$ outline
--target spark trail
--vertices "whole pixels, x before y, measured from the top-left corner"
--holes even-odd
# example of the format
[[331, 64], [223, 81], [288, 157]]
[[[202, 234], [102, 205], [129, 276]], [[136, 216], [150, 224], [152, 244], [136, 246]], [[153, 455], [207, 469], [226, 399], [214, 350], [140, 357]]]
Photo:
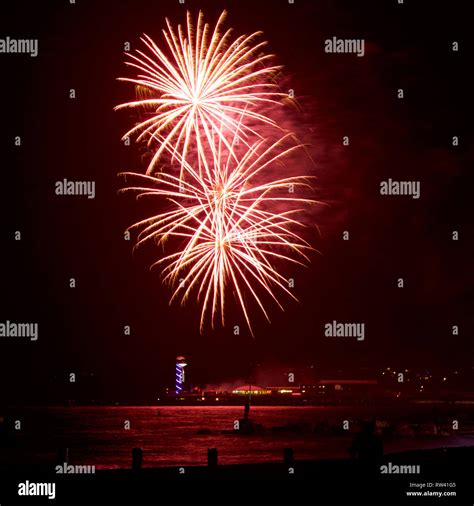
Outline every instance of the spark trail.
[[201, 306], [201, 332], [208, 314], [213, 328], [218, 314], [224, 326], [225, 296], [230, 286], [234, 291], [248, 326], [253, 335], [249, 311], [250, 300], [270, 319], [261, 297], [264, 292], [283, 310], [279, 295], [285, 293], [296, 300], [294, 295], [288, 288], [288, 281], [276, 268], [282, 261], [302, 265], [309, 261], [307, 253], [314, 248], [297, 233], [304, 225], [299, 216], [314, 200], [289, 192], [289, 187], [296, 191], [311, 188], [308, 177], [288, 177], [274, 180], [264, 176], [267, 168], [280, 162], [302, 146], [293, 144], [286, 148], [287, 135], [270, 144], [267, 140], [256, 141], [237, 162], [221, 141], [210, 160], [201, 159], [202, 170], [197, 170], [183, 160], [179, 160], [186, 176], [184, 180], [163, 171], [156, 176], [127, 173], [123, 175], [140, 179], [144, 185], [125, 188], [121, 191], [136, 191], [139, 197], [151, 196], [166, 198], [172, 209], [141, 221], [131, 227], [141, 229], [136, 247], [152, 240], [163, 246], [173, 239], [174, 252], [156, 261], [153, 265], [161, 267], [164, 280], [173, 287], [172, 301], [179, 298], [183, 304], [194, 291]]
[[[240, 142], [249, 146], [254, 136], [261, 138], [258, 126], [267, 125], [278, 128], [276, 122], [263, 112], [259, 112], [259, 106], [281, 106], [281, 99], [288, 95], [280, 93], [271, 78], [281, 67], [269, 64], [273, 56], [261, 53], [266, 42], [254, 42], [260, 35], [260, 31], [247, 36], [243, 35], [232, 40], [231, 29], [223, 31], [222, 27], [226, 14], [224, 10], [212, 31], [200, 12], [194, 27], [189, 11], [185, 30], [180, 24], [176, 30], [166, 18], [167, 30], [163, 30], [166, 46], [163, 50], [146, 34], [141, 39], [145, 48], [128, 55], [126, 64], [139, 72], [136, 77], [118, 79], [132, 83], [149, 97], [119, 105], [114, 109], [137, 108], [149, 116], [125, 133], [124, 138], [136, 135], [137, 141], [146, 140], [149, 146], [158, 146], [146, 172], [150, 174], [162, 156], [170, 150], [173, 158], [188, 161], [189, 155], [198, 150], [199, 156], [206, 156], [205, 152], [214, 142], [217, 135], [234, 157], [235, 155], [229, 140], [237, 136]], [[184, 173], [181, 165], [181, 178]]]

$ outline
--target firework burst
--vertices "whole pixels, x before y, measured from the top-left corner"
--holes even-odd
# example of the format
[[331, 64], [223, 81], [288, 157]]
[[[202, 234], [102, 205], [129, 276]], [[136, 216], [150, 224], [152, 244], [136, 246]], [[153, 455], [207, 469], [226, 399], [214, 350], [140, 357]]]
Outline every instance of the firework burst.
[[[231, 40], [231, 30], [223, 31], [224, 11], [212, 31], [200, 12], [195, 27], [188, 11], [186, 29], [179, 26], [176, 32], [168, 21], [164, 36], [167, 44], [165, 53], [148, 35], [141, 38], [147, 50], [129, 54], [128, 65], [140, 71], [138, 77], [121, 79], [135, 84], [140, 95], [138, 100], [121, 105], [116, 108], [134, 108], [149, 114], [123, 136], [137, 135], [137, 141], [144, 140], [155, 151], [145, 174], [123, 173], [127, 178], [137, 179], [138, 183], [120, 191], [137, 193], [137, 198], [152, 197], [158, 200], [158, 213], [129, 227], [138, 230], [137, 247], [149, 242], [155, 242], [165, 253], [151, 266], [160, 268], [164, 282], [172, 287], [171, 302], [179, 299], [183, 305], [192, 294], [197, 297], [201, 312], [200, 327], [202, 333], [208, 320], [213, 327], [219, 319], [224, 326], [228, 295], [233, 293], [252, 335], [251, 307], [255, 305], [270, 320], [265, 301], [270, 298], [282, 309], [281, 296], [286, 295], [296, 300], [280, 267], [284, 263], [307, 265], [312, 247], [303, 237], [302, 211], [315, 202], [307, 197], [311, 179], [303, 176], [279, 177], [276, 172], [289, 169], [284, 164], [303, 146], [292, 132], [284, 134], [274, 119], [275, 105], [281, 105], [283, 97], [271, 77], [280, 67], [268, 65], [271, 57], [262, 53], [264, 42], [254, 43], [259, 32]], [[159, 171], [158, 163], [165, 164], [165, 170]]]
[[289, 177], [265, 182], [266, 169], [280, 162], [302, 145], [285, 146], [289, 136], [285, 136], [272, 143], [265, 140], [257, 141], [236, 161], [232, 152], [220, 141], [210, 160], [202, 159], [203, 170], [199, 171], [182, 159], [181, 164], [186, 174], [185, 180], [165, 172], [152, 176], [129, 173], [124, 175], [140, 178], [145, 184], [121, 190], [138, 192], [138, 197], [151, 196], [166, 198], [173, 209], [141, 221], [130, 227], [141, 229], [136, 247], [152, 240], [161, 246], [171, 240], [176, 251], [158, 260], [153, 266], [161, 267], [164, 280], [173, 287], [172, 301], [178, 297], [183, 305], [193, 292], [197, 292], [197, 299], [201, 305], [201, 333], [208, 315], [213, 328], [219, 315], [224, 326], [225, 296], [231, 286], [253, 335], [248, 306], [256, 305], [269, 321], [261, 294], [266, 293], [283, 309], [277, 293], [285, 293], [296, 300], [288, 288], [288, 280], [278, 271], [276, 264], [282, 261], [303, 265], [309, 260], [307, 254], [313, 248], [295, 230], [304, 226], [299, 215], [313, 200], [290, 193], [310, 187], [307, 177]]
[[271, 80], [280, 67], [269, 64], [273, 56], [261, 53], [266, 42], [254, 43], [260, 32], [231, 39], [231, 30], [223, 31], [222, 27], [226, 14], [225, 10], [220, 16], [213, 31], [203, 20], [203, 15], [200, 11], [195, 26], [188, 11], [185, 29], [180, 24], [175, 30], [167, 18], [167, 30], [163, 30], [166, 45], [164, 51], [146, 34], [141, 39], [146, 49], [129, 55], [126, 64], [140, 72], [136, 77], [119, 79], [132, 83], [149, 97], [118, 105], [116, 109], [137, 108], [150, 116], [137, 124], [125, 134], [124, 138], [136, 135], [138, 141], [146, 139], [148, 146], [157, 145], [146, 173], [151, 174], [162, 155], [170, 153], [173, 161], [177, 159], [181, 160], [181, 178], [190, 152], [198, 152], [201, 158], [206, 158], [206, 151], [216, 143], [216, 135], [236, 160], [237, 156], [229, 139], [236, 138], [249, 148], [255, 137], [262, 138], [258, 127], [263, 125], [278, 128], [276, 122], [260, 110], [263, 105], [281, 105], [283, 94], [278, 92], [278, 88]]

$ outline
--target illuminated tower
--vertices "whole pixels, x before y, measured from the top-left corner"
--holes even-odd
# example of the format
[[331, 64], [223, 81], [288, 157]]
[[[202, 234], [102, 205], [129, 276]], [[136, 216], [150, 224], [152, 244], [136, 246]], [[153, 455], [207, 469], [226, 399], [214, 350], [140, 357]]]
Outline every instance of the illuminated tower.
[[184, 368], [187, 364], [184, 356], [177, 356], [176, 359], [176, 368], [175, 391], [176, 395], [179, 395], [183, 389], [183, 387], [185, 380], [185, 373]]

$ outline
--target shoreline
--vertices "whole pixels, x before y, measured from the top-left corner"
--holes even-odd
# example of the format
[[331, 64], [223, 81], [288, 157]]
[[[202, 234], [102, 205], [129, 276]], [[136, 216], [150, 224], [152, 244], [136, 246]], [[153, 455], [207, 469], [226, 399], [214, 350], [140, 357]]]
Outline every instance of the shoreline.
[[[65, 475], [41, 472], [31, 470], [4, 475], [6, 487], [6, 500], [18, 501], [17, 488], [21, 480], [55, 482], [57, 490], [57, 503], [80, 504], [89, 504], [92, 498], [106, 504], [118, 504], [128, 501], [140, 504], [318, 504], [324, 500], [328, 505], [345, 501], [351, 504], [396, 504], [413, 503], [414, 499], [407, 496], [407, 491], [424, 489], [431, 483], [431, 491], [455, 490], [456, 497], [446, 498], [447, 504], [461, 504], [472, 503], [472, 462], [474, 458], [474, 447], [451, 448], [390, 454], [375, 462], [350, 459], [298, 460], [288, 462], [272, 463], [157, 468], [101, 470], [89, 475]], [[392, 471], [403, 466], [419, 466], [419, 474], [399, 474]], [[434, 498], [430, 496], [416, 498], [422, 504], [433, 504]], [[252, 481], [251, 489], [237, 484]], [[233, 484], [223, 490], [217, 482]], [[436, 504], [445, 504], [443, 497], [436, 497]], [[381, 472], [385, 464], [389, 474]]]

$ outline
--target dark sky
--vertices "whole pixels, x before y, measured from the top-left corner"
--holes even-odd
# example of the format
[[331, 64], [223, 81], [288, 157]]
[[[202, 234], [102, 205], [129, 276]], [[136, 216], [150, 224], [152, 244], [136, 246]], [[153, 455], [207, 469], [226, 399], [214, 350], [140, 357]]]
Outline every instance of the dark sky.
[[[1, 155], [2, 159], [2, 248], [0, 321], [39, 322], [39, 341], [0, 337], [0, 379], [8, 398], [20, 401], [45, 398], [67, 385], [68, 373], [94, 374], [93, 397], [102, 398], [150, 399], [174, 375], [174, 357], [179, 353], [188, 356], [190, 377], [196, 383], [214, 383], [246, 376], [250, 363], [295, 367], [312, 364], [326, 376], [341, 368], [348, 374], [372, 374], [385, 365], [452, 368], [472, 367], [473, 342], [472, 111], [472, 54], [470, 44], [468, 2], [361, 1], [357, 2], [298, 0], [292, 5], [282, 0], [197, 1], [106, 1], [78, 0], [74, 6], [64, 0], [47, 2], [20, 1], [1, 6], [0, 36], [39, 38], [39, 57], [0, 54], [2, 73]], [[272, 323], [256, 322], [254, 340], [244, 329], [239, 337], [232, 334], [233, 318], [243, 326], [240, 316], [231, 314], [227, 328], [199, 335], [197, 306], [191, 302], [186, 308], [168, 305], [169, 291], [148, 268], [150, 252], [131, 254], [132, 243], [122, 240], [125, 228], [146, 215], [146, 207], [129, 196], [118, 195], [120, 170], [143, 171], [137, 146], [125, 147], [119, 140], [132, 121], [128, 113], [112, 111], [115, 105], [131, 99], [132, 88], [115, 80], [124, 73], [123, 42], [137, 43], [143, 31], [159, 40], [166, 15], [174, 23], [183, 22], [187, 7], [195, 14], [202, 8], [208, 21], [214, 23], [223, 7], [229, 11], [226, 23], [238, 34], [262, 30], [301, 106], [299, 124], [312, 144], [317, 198], [330, 205], [320, 207], [313, 219], [320, 231], [315, 244], [321, 254], [314, 255], [310, 267], [293, 271], [299, 304], [287, 301], [285, 313], [271, 308]], [[387, 179], [421, 181], [421, 199], [380, 196], [379, 182]], [[324, 337], [325, 322], [365, 322], [366, 334], [364, 342]], [[53, 193], [56, 180], [95, 180], [97, 198], [59, 197]], [[324, 53], [324, 40], [332, 37], [365, 39], [365, 57]], [[460, 336], [451, 336], [451, 325], [459, 324]], [[123, 325], [131, 325], [132, 336], [123, 336]], [[14, 136], [22, 136], [22, 147], [14, 147]], [[459, 136], [460, 146], [451, 146], [452, 135]], [[76, 278], [77, 288], [68, 288], [69, 277]], [[76, 89], [77, 99], [69, 100], [69, 88]], [[460, 51], [451, 51], [452, 41], [459, 41]], [[14, 241], [14, 231], [22, 231], [22, 241]], [[350, 146], [341, 146], [344, 135], [350, 136]], [[451, 240], [452, 230], [459, 230], [459, 241]], [[406, 281], [403, 290], [396, 287], [400, 276]], [[405, 99], [397, 99], [398, 88], [404, 88]], [[344, 230], [350, 231], [350, 241], [341, 240]]]

